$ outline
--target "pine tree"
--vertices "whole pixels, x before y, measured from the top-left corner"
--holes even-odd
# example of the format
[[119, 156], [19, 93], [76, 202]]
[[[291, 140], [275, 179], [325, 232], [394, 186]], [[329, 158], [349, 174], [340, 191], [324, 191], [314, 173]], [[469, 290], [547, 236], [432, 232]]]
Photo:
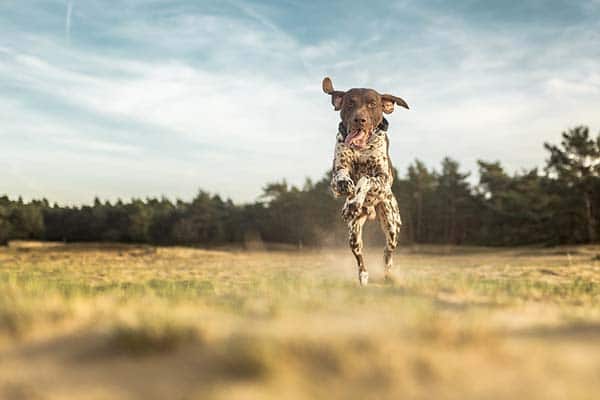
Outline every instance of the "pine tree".
[[443, 243], [450, 244], [459, 244], [463, 242], [466, 236], [467, 222], [471, 200], [470, 186], [467, 180], [471, 173], [461, 173], [459, 170], [459, 163], [447, 157], [442, 162], [442, 169], [441, 173], [437, 178], [438, 182], [435, 196], [439, 211], [440, 227], [439, 237]]
[[589, 136], [589, 127], [579, 126], [562, 133], [561, 147], [545, 142], [544, 147], [551, 153], [546, 165], [546, 170], [549, 175], [561, 181], [565, 188], [565, 196], [575, 196], [579, 201], [587, 233], [587, 240], [592, 243], [597, 241], [597, 221], [598, 205], [593, 200], [599, 196], [597, 192], [600, 178], [600, 133], [595, 140]]

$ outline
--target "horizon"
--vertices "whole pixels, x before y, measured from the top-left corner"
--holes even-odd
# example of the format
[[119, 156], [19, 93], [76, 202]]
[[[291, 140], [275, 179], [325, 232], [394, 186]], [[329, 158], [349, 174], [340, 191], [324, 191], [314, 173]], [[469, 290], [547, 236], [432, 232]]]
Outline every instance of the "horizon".
[[[93, 196], [90, 200], [77, 203], [62, 203], [44, 196], [37, 198], [27, 198], [17, 193], [16, 194], [0, 192], [0, 198], [5, 197], [12, 201], [22, 200], [26, 203], [45, 200], [51, 205], [57, 205], [61, 207], [79, 207], [92, 206], [97, 199], [103, 204], [107, 202], [113, 205], [120, 201], [125, 204], [138, 200], [144, 201], [151, 200], [160, 200], [165, 199], [173, 203], [179, 201], [190, 202], [202, 192], [206, 193], [212, 197], [216, 196], [220, 197], [223, 201], [231, 201], [237, 206], [242, 206], [259, 202], [263, 194], [263, 190], [266, 185], [277, 183], [284, 183], [288, 185], [288, 189], [296, 188], [303, 191], [303, 186], [310, 180], [313, 184], [325, 178], [329, 171], [325, 171], [319, 178], [314, 179], [306, 175], [304, 182], [296, 183], [289, 182], [285, 177], [268, 182], [264, 182], [261, 186], [260, 192], [254, 199], [240, 202], [216, 192], [209, 191], [202, 187], [198, 187], [188, 198], [174, 197], [167, 194], [160, 194], [156, 196], [144, 195], [136, 197], [118, 197], [114, 199]], [[512, 171], [508, 171], [501, 160], [488, 160], [478, 159], [477, 162], [481, 161], [489, 163], [494, 163], [498, 162], [509, 177], [514, 178], [535, 170], [542, 176], [552, 177], [552, 175], [544, 171], [544, 166], [540, 165], [529, 168], [522, 168]], [[459, 163], [459, 172], [467, 174], [466, 180], [471, 190], [479, 185], [480, 172], [478, 169], [474, 171], [465, 169], [463, 165]], [[395, 167], [398, 173], [395, 179], [407, 179], [408, 172], [408, 168], [415, 165], [416, 162], [423, 162], [419, 159], [413, 159], [402, 172]], [[441, 166], [445, 158], [450, 157], [446, 156], [435, 165], [424, 164], [431, 173], [439, 174]], [[590, 130], [590, 135], [595, 136], [594, 132]], [[596, 134], [600, 137], [600, 131]], [[451, 158], [452, 161], [458, 161]]]
[[283, 180], [300, 187], [307, 177], [317, 182], [330, 167], [339, 117], [321, 90], [321, 78], [330, 75], [336, 88], [369, 87], [403, 97], [411, 107], [388, 116], [391, 160], [402, 176], [415, 158], [436, 169], [445, 155], [459, 162], [462, 170], [477, 176], [476, 160], [499, 161], [509, 174], [544, 166], [544, 142], [559, 143], [564, 130], [586, 124], [594, 135], [600, 128], [600, 2], [529, 1], [501, 3], [469, 1], [421, 3], [414, 1], [370, 3], [368, 7], [358, 3], [249, 2], [119, 1], [108, 7], [97, 1], [48, 1], [0, 3], [0, 141], [0, 166], [3, 170], [0, 193], [29, 200], [46, 198], [61, 205], [86, 205], [96, 197], [106, 201], [152, 198], [191, 199], [200, 189], [244, 205], [258, 200], [264, 184]]

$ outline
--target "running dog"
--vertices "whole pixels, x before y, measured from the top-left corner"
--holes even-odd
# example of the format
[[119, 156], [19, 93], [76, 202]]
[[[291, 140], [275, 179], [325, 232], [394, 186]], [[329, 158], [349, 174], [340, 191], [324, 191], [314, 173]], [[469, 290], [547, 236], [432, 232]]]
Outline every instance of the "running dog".
[[401, 222], [398, 205], [391, 189], [394, 178], [389, 153], [389, 143], [387, 135], [388, 122], [382, 115], [393, 113], [395, 105], [409, 109], [407, 103], [401, 98], [388, 94], [380, 94], [373, 89], [355, 88], [345, 91], [334, 90], [331, 78], [325, 77], [322, 83], [323, 91], [330, 96], [334, 109], [340, 112], [341, 121], [338, 128], [334, 157], [331, 187], [333, 193], [336, 197], [347, 196], [342, 211], [342, 216], [349, 229], [349, 246], [357, 261], [359, 284], [364, 287], [368, 282], [368, 272], [363, 260], [363, 251], [362, 228], [367, 219], [373, 219], [377, 216], [386, 239], [386, 246], [384, 251], [385, 277], [389, 281], [392, 264], [392, 254], [397, 245]]

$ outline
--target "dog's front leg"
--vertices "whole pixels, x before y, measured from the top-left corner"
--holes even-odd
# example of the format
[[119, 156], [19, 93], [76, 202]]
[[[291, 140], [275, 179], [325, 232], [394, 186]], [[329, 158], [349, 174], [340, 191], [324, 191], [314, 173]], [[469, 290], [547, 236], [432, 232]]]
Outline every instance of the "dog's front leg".
[[350, 221], [355, 218], [360, 214], [367, 195], [371, 187], [369, 177], [364, 176], [360, 178], [355, 187], [353, 195], [348, 197], [343, 207], [342, 211], [342, 215], [345, 221]]
[[352, 170], [354, 157], [353, 152], [350, 148], [343, 143], [337, 143], [335, 148], [332, 177], [331, 186], [332, 191], [336, 197], [345, 196], [352, 196], [355, 188], [355, 184], [351, 177], [350, 172]]
[[354, 195], [355, 187], [354, 183], [350, 177], [349, 171], [345, 169], [341, 169], [337, 171], [334, 171], [331, 184], [331, 188], [333, 192], [336, 197], [345, 196], [350, 196]]

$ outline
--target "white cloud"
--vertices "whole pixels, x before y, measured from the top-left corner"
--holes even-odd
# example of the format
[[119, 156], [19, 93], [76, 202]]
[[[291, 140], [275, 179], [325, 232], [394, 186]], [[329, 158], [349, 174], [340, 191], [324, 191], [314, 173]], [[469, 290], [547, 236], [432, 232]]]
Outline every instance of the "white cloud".
[[[112, 121], [141, 124], [173, 137], [174, 142], [191, 143], [199, 149], [197, 159], [173, 164], [165, 157], [152, 156], [145, 161], [173, 175], [185, 174], [196, 179], [185, 180], [189, 189], [179, 188], [171, 194], [191, 196], [198, 186], [241, 200], [252, 200], [265, 182], [284, 177], [300, 182], [308, 175], [320, 175], [329, 165], [330, 142], [334, 138], [335, 123], [325, 127], [323, 121], [329, 112], [327, 98], [320, 92], [318, 80], [312, 92], [307, 91], [303, 80], [273, 81], [263, 77], [243, 76], [231, 77], [228, 73], [211, 72], [176, 61], [143, 63], [132, 60], [100, 58], [79, 52], [79, 58], [88, 58], [84, 71], [28, 53], [14, 51], [0, 63], [0, 75], [16, 77], [12, 83], [28, 90], [34, 90], [71, 106]], [[92, 121], [85, 127], [73, 121], [75, 114], [54, 114], [49, 118], [45, 110], [30, 110], [27, 104], [14, 105], [6, 114], [0, 135], [14, 138], [28, 136], [38, 143], [34, 152], [24, 149], [21, 159], [13, 160], [13, 165], [23, 172], [27, 163], [37, 157], [47, 157], [50, 164], [61, 165], [54, 155], [44, 155], [40, 149], [62, 147], [61, 161], [83, 154], [93, 157], [103, 154], [106, 163], [89, 164], [78, 169], [77, 173], [98, 176], [94, 164], [104, 172], [113, 171], [115, 183], [106, 181], [95, 192], [114, 198], [114, 187], [125, 188], [124, 197], [142, 192], [146, 183], [142, 169], [132, 185], [123, 187], [119, 181], [135, 178], [136, 169], [123, 166], [122, 158], [139, 157], [146, 145], [135, 146], [130, 143], [123, 143], [114, 132], [106, 132], [107, 128], [94, 127]], [[228, 149], [216, 153], [204, 148], [204, 142]], [[62, 184], [48, 190], [47, 194], [61, 200], [64, 196], [55, 190]], [[81, 187], [77, 199], [88, 198], [87, 188]], [[128, 171], [129, 179], [116, 172], [122, 168]], [[95, 139], [108, 136], [112, 141]], [[122, 128], [124, 138], [131, 136]], [[0, 153], [12, 151], [5, 146]], [[110, 74], [102, 73], [110, 65]], [[49, 180], [61, 178], [59, 173]], [[165, 188], [173, 187], [165, 180]], [[321, 154], [320, 162], [314, 158]]]
[[[379, 30], [357, 45], [341, 35], [301, 43], [263, 11], [240, 3], [232, 3], [243, 11], [242, 15], [175, 14], [151, 23], [142, 19], [127, 20], [107, 29], [111, 35], [140, 46], [128, 53], [100, 51], [93, 47], [67, 47], [49, 38], [27, 34], [18, 49], [0, 46], [0, 84], [13, 88], [13, 94], [0, 94], [1, 137], [13, 145], [0, 147], [0, 159], [9, 160], [13, 173], [0, 185], [0, 191], [51, 196], [55, 199], [85, 201], [94, 193], [109, 198], [161, 194], [188, 197], [200, 186], [244, 202], [255, 198], [264, 183], [284, 177], [299, 185], [307, 175], [317, 179], [329, 168], [337, 119], [326, 96], [320, 90], [320, 79], [330, 73], [337, 88], [368, 86], [406, 98], [412, 109], [390, 115], [393, 159], [401, 170], [416, 157], [436, 166], [444, 155], [451, 155], [474, 171], [476, 158], [499, 159], [513, 170], [538, 164], [543, 160], [542, 141], [557, 139], [561, 130], [580, 123], [600, 126], [597, 107], [600, 102], [600, 60], [592, 54], [598, 34], [576, 28], [564, 30], [553, 42], [536, 43], [524, 32], [497, 32], [471, 27], [459, 18], [438, 15], [434, 10], [419, 13], [424, 25], [413, 42]], [[18, 148], [23, 135], [35, 143], [31, 148]], [[37, 96], [47, 103], [48, 109], [27, 102]], [[36, 181], [20, 190], [25, 175]], [[8, 99], [23, 90], [22, 102]], [[85, 176], [98, 177], [94, 184], [85, 181]], [[151, 57], [140, 55], [153, 50]]]
[[590, 95], [596, 95], [600, 94], [600, 74], [595, 74], [585, 78], [578, 80], [555, 78], [549, 79], [546, 83], [547, 90], [552, 95], [556, 97], [568, 98], [573, 96]]

